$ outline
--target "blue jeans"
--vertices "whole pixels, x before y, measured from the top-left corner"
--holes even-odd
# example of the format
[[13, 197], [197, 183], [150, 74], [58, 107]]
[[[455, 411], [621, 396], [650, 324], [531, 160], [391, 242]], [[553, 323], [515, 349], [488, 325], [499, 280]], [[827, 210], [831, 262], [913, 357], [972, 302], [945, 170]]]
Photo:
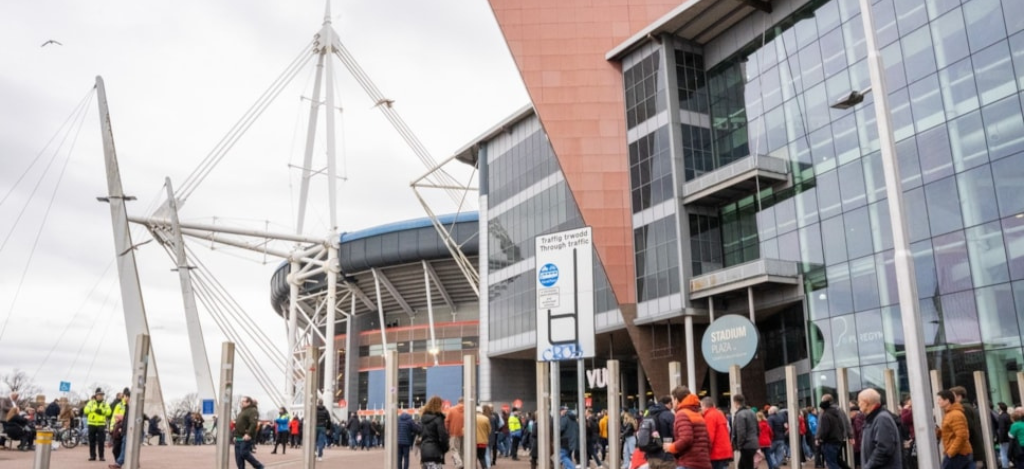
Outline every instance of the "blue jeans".
[[203, 427], [197, 427], [194, 432], [194, 445], [200, 445], [204, 444], [204, 431]]
[[410, 453], [410, 445], [398, 445], [398, 469], [409, 469]]
[[822, 443], [821, 448], [826, 467], [829, 469], [841, 469], [838, 461], [840, 449], [840, 445], [835, 443]]
[[327, 443], [326, 432], [325, 427], [316, 427], [316, 445], [317, 457], [322, 458], [323, 454], [323, 450]]
[[777, 467], [781, 465], [784, 461], [787, 453], [787, 445], [785, 440], [776, 440], [772, 441], [771, 448], [771, 453], [773, 458], [775, 462], [774, 466]]
[[728, 469], [730, 461], [726, 460], [724, 461], [712, 461], [712, 469]]
[[958, 455], [951, 458], [947, 454], [943, 459], [941, 467], [943, 469], [966, 469], [972, 466], [973, 460], [972, 455]]
[[252, 447], [253, 443], [252, 440], [248, 441], [240, 440], [236, 439], [235, 444], [235, 458], [237, 469], [245, 469], [245, 462], [249, 462], [255, 469], [263, 469], [264, 466], [252, 455]]
[[571, 450], [564, 448], [560, 448], [560, 458], [563, 468], [564, 469], [575, 469], [575, 465], [569, 455]]
[[122, 440], [120, 452], [115, 460], [117, 466], [123, 466], [125, 457], [127, 437], [126, 435]]
[[626, 468], [630, 467], [631, 463], [631, 458], [636, 446], [636, 436], [629, 436], [624, 439], [622, 460], [623, 462], [622, 467]]
[[349, 447], [352, 449], [356, 449], [358, 445], [357, 444], [357, 439], [358, 431], [349, 431]]

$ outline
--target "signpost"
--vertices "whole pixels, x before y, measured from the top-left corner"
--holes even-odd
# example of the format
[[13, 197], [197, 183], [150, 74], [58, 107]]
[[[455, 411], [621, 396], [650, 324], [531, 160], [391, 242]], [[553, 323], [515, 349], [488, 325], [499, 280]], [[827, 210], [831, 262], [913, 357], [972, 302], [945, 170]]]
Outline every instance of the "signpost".
[[59, 387], [59, 391], [65, 393], [70, 392], [71, 390], [71, 383], [66, 381], [61, 381]]
[[202, 399], [202, 409], [201, 413], [204, 415], [211, 415], [215, 413], [215, 399]]
[[702, 341], [702, 351], [708, 366], [719, 372], [725, 373], [730, 371], [730, 367], [734, 365], [741, 367], [746, 366], [756, 354], [758, 345], [758, 332], [755, 326], [747, 318], [737, 315], [724, 315], [713, 321], [704, 334]]
[[583, 358], [593, 358], [595, 353], [593, 255], [592, 230], [588, 227], [545, 235], [536, 237], [537, 293], [537, 361], [577, 360]]

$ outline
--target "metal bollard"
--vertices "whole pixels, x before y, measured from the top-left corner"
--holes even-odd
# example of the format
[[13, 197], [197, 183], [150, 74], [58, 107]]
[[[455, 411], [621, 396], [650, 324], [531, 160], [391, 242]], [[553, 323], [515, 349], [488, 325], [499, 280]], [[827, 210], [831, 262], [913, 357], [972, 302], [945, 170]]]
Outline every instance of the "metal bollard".
[[49, 469], [50, 465], [50, 458], [53, 440], [53, 431], [48, 429], [42, 429], [37, 431], [35, 442], [35, 450], [34, 469]]

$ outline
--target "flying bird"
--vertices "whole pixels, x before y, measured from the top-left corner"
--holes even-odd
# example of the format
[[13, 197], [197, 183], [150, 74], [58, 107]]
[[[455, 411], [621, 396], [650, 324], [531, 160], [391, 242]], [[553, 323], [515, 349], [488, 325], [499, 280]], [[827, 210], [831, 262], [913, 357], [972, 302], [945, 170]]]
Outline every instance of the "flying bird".
[[62, 46], [63, 44], [55, 40], [50, 39], [42, 44], [40, 47], [44, 47], [51, 44], [55, 44], [59, 46]]

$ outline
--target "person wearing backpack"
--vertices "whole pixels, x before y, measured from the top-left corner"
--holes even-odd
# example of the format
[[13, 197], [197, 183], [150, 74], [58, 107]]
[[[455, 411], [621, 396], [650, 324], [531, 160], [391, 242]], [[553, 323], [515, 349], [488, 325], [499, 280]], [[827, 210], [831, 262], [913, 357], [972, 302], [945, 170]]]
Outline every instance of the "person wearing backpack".
[[730, 463], [733, 459], [733, 448], [730, 439], [729, 428], [725, 416], [714, 404], [714, 400], [710, 397], [706, 397], [701, 400], [702, 414], [706, 424], [709, 437], [710, 447], [710, 458], [713, 469], [727, 469]]
[[858, 396], [858, 405], [862, 415], [866, 416], [860, 439], [860, 457], [862, 469], [902, 469], [901, 451], [902, 444], [895, 417], [886, 409], [881, 406], [881, 396], [876, 390], [869, 388], [860, 392]]
[[663, 396], [659, 402], [648, 407], [647, 412], [637, 432], [637, 447], [644, 453], [649, 469], [675, 469], [675, 459], [673, 455], [665, 452], [663, 444], [671, 440], [674, 432], [675, 413], [668, 408], [672, 405], [672, 396]]
[[732, 447], [740, 451], [740, 458], [736, 469], [754, 469], [754, 460], [759, 447], [759, 432], [757, 418], [754, 414], [746, 405], [745, 396], [736, 393], [732, 399], [734, 408], [732, 442]]
[[710, 457], [710, 442], [706, 423], [700, 412], [700, 400], [684, 386], [677, 386], [672, 392], [673, 404], [676, 411], [674, 424], [673, 439], [672, 443], [664, 443], [663, 449], [675, 456], [677, 467], [687, 469], [712, 469]]

